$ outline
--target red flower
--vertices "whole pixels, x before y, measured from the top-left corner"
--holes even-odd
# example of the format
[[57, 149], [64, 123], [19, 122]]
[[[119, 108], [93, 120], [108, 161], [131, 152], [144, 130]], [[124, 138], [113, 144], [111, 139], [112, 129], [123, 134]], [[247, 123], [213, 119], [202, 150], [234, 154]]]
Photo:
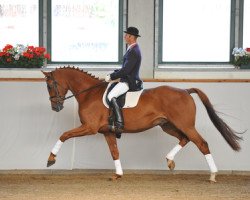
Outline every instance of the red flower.
[[35, 50], [35, 52], [41, 53], [41, 54], [45, 52], [47, 50], [43, 47], [36, 47]]
[[34, 46], [28, 46], [28, 51], [30, 52], [34, 52], [35, 48]]
[[11, 58], [7, 58], [6, 60], [7, 62], [11, 62], [13, 60]]
[[51, 56], [50, 58], [50, 54], [47, 53], [43, 56], [47, 59], [50, 60]]
[[38, 58], [39, 57], [42, 55], [41, 53], [36, 51], [35, 54]]
[[29, 59], [30, 59], [34, 57], [32, 53], [30, 53], [24, 52], [23, 55], [25, 57]]
[[3, 52], [7, 52], [9, 50], [13, 48], [13, 46], [9, 44], [8, 44], [3, 48]]
[[0, 52], [0, 57], [5, 56], [7, 54], [4, 52]]

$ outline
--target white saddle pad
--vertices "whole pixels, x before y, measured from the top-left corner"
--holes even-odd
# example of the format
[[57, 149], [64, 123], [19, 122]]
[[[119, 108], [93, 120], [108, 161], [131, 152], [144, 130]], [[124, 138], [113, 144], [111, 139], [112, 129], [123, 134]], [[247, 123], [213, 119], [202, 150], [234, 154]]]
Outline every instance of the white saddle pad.
[[[136, 106], [138, 102], [142, 92], [143, 92], [143, 89], [139, 91], [130, 91], [126, 93], [125, 102], [124, 106], [122, 107], [125, 108], [131, 108]], [[108, 85], [106, 90], [103, 95], [103, 103], [108, 109], [109, 107], [109, 106], [106, 102], [106, 97], [108, 88], [110, 87], [111, 83], [108, 84], [110, 85]]]

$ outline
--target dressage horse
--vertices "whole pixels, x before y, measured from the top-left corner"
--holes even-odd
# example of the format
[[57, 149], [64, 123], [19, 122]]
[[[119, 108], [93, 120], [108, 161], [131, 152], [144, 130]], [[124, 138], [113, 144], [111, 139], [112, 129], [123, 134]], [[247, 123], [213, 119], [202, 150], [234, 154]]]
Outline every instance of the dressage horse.
[[[208, 144], [197, 131], [195, 127], [196, 106], [190, 93], [196, 93], [199, 97], [206, 109], [211, 121], [232, 149], [236, 151], [240, 150], [239, 142], [242, 138], [237, 135], [217, 114], [205, 93], [196, 88], [184, 89], [180, 89], [164, 85], [154, 88], [144, 90], [141, 95], [137, 106], [133, 108], [123, 109], [124, 119], [125, 120], [124, 133], [129, 133], [142, 132], [156, 126], [160, 126], [163, 131], [177, 138], [179, 142], [166, 156], [167, 165], [172, 171], [175, 167], [174, 158], [177, 153], [190, 141], [194, 143], [205, 157], [210, 169], [210, 182], [216, 182], [215, 176], [218, 171], [210, 152]], [[99, 133], [103, 134], [109, 147], [114, 163], [116, 172], [112, 177], [113, 181], [122, 177], [123, 173], [122, 167], [120, 161], [118, 148], [115, 134], [110, 132], [108, 123], [109, 111], [103, 104], [102, 99], [104, 93], [107, 87], [107, 83], [77, 68], [67, 67], [63, 67], [50, 72], [42, 72], [45, 76], [51, 103], [52, 110], [59, 112], [63, 108], [63, 104], [65, 100], [71, 97], [75, 97], [79, 105], [78, 111], [81, 125], [62, 134], [50, 153], [47, 164], [47, 168], [56, 162], [56, 156], [63, 143], [70, 138], [89, 135], [93, 135]], [[68, 91], [72, 92], [71, 96], [65, 97]]]

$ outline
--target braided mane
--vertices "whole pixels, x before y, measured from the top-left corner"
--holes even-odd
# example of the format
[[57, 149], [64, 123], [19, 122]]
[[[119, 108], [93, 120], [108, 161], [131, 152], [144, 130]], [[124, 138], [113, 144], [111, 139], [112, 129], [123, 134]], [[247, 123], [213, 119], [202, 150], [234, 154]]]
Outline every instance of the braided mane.
[[60, 70], [68, 70], [77, 71], [86, 75], [96, 80], [99, 80], [100, 82], [100, 79], [94, 75], [88, 72], [78, 68], [79, 67], [71, 66], [73, 67], [69, 66], [65, 66], [57, 68], [56, 67], [55, 71]]

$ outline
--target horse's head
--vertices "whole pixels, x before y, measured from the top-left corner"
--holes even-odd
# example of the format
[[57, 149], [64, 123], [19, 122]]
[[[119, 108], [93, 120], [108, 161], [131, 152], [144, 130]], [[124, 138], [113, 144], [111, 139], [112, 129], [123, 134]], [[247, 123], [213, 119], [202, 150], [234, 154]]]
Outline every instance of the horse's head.
[[65, 98], [65, 96], [68, 90], [62, 80], [57, 79], [56, 75], [52, 72], [43, 72], [43, 71], [41, 72], [45, 75], [47, 86], [48, 92], [49, 92], [52, 110], [58, 112], [63, 109], [63, 105]]

